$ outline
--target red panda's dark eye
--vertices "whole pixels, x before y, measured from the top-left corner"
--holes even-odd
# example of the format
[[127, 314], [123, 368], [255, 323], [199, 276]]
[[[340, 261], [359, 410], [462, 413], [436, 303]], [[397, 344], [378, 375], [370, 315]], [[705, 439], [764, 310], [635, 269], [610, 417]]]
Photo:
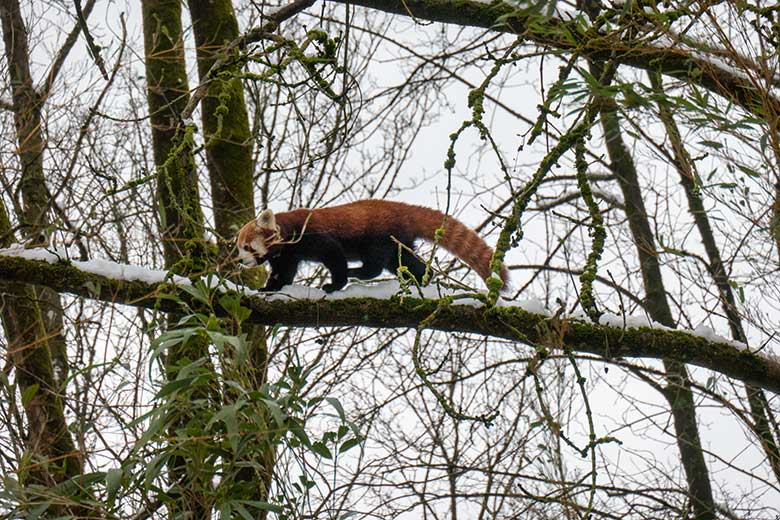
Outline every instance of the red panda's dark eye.
[[242, 248], [246, 251], [250, 251], [251, 250], [250, 246], [246, 245]]

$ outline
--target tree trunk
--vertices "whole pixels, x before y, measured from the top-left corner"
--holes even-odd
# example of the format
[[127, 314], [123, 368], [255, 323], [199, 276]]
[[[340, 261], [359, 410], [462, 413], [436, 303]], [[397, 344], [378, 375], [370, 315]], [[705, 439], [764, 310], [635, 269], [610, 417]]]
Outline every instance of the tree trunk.
[[[660, 118], [664, 125], [672, 146], [675, 166], [680, 176], [680, 182], [684, 189], [690, 212], [699, 231], [709, 262], [708, 269], [718, 290], [722, 307], [729, 323], [732, 338], [747, 344], [747, 339], [737, 307], [736, 302], [726, 269], [721, 257], [708, 216], [694, 181], [693, 165], [685, 149], [678, 129], [670, 109], [662, 100], [658, 104]], [[760, 441], [777, 481], [780, 482], [780, 450], [776, 441], [777, 432], [771, 430], [770, 423], [776, 423], [771, 416], [772, 413], [763, 390], [746, 383], [746, 391], [751, 414], [754, 423], [752, 427]], [[651, 84], [659, 94], [663, 94], [663, 86], [660, 74], [650, 73]]]
[[[622, 139], [615, 101], [611, 98], [600, 98], [600, 114], [608, 152], [611, 162], [610, 167], [615, 174], [624, 197], [627, 218], [640, 263], [641, 272], [646, 294], [646, 307], [652, 319], [668, 327], [676, 327], [667, 300], [653, 235], [642, 198], [637, 172], [632, 158]], [[696, 520], [709, 520], [715, 518], [715, 509], [709, 475], [702, 449], [696, 421], [696, 410], [685, 364], [664, 358], [663, 362], [668, 383], [663, 394], [669, 403], [674, 421], [677, 443], [687, 480], [690, 499]]]
[[[213, 81], [201, 104], [201, 110], [216, 232], [220, 241], [220, 256], [228, 259], [232, 249], [234, 236], [243, 225], [254, 217], [252, 140], [241, 80], [237, 76]], [[198, 61], [198, 69], [201, 82], [212, 81], [209, 73], [223, 46], [239, 37], [238, 23], [231, 2], [227, 0], [188, 0], [192, 20]], [[257, 450], [248, 454], [236, 476], [236, 480], [255, 484], [247, 487], [246, 499], [267, 501], [275, 462], [275, 452], [271, 442], [257, 444]], [[268, 356], [265, 327], [245, 324], [243, 328], [247, 335], [250, 352], [248, 360], [254, 388], [259, 391], [266, 382]]]
[[232, 244], [232, 239], [243, 224], [254, 217], [252, 140], [241, 79], [233, 76], [226, 79], [209, 77], [209, 71], [225, 45], [239, 37], [238, 23], [231, 2], [227, 0], [189, 0], [188, 4], [192, 19], [200, 81], [210, 81], [208, 93], [201, 103], [201, 111], [214, 212], [216, 234], [222, 239], [230, 242], [223, 250], [228, 249]]
[[203, 236], [203, 217], [200, 205], [197, 173], [192, 154], [192, 130], [184, 130], [180, 115], [188, 99], [188, 86], [182, 35], [180, 2], [173, 0], [145, 0], [142, 5], [143, 9], [144, 40], [146, 57], [147, 93], [152, 131], [153, 153], [157, 171], [158, 207], [166, 266], [182, 273], [201, 272], [208, 258]]
[[[198, 177], [193, 155], [194, 127], [185, 127], [181, 119], [181, 113], [188, 101], [189, 91], [182, 36], [181, 3], [177, 0], [144, 0], [142, 4], [148, 103], [152, 130], [153, 154], [156, 167], [157, 202], [166, 268], [179, 274], [186, 275], [203, 272], [211, 263], [210, 249], [204, 239], [204, 221], [199, 198]], [[168, 464], [171, 489], [168, 494], [173, 500], [167, 502], [170, 515], [202, 520], [210, 518], [212, 505], [208, 496], [200, 486], [209, 484], [199, 477], [208, 472], [208, 463], [183, 456], [173, 456]], [[171, 347], [166, 351], [165, 364], [168, 379], [176, 379], [180, 366], [208, 357], [208, 344], [200, 338], [196, 337]], [[187, 423], [185, 414], [171, 429], [171, 434], [176, 435], [175, 430]], [[176, 313], [168, 313], [168, 323], [176, 323], [181, 316]]]
[[[27, 454], [18, 470], [23, 483], [51, 486], [81, 474], [83, 470], [83, 457], [76, 447], [67, 426], [63, 401], [68, 374], [67, 345], [62, 335], [63, 311], [59, 294], [45, 287], [6, 282], [0, 284], [0, 316], [8, 343], [8, 360], [14, 368], [19, 391], [25, 398], [24, 407], [27, 420]], [[23, 205], [22, 215], [17, 215], [23, 234], [34, 243], [45, 243], [48, 224], [47, 213], [52, 202], [46, 186], [43, 165], [42, 108], [43, 98], [35, 88], [31, 74], [27, 32], [18, 0], [2, 0], [0, 6], [5, 53], [10, 78], [18, 156], [21, 169], [20, 189]], [[0, 246], [6, 247], [15, 240], [4, 205], [0, 205]], [[79, 514], [80, 508], [67, 505], [59, 505], [48, 509], [48, 515]]]

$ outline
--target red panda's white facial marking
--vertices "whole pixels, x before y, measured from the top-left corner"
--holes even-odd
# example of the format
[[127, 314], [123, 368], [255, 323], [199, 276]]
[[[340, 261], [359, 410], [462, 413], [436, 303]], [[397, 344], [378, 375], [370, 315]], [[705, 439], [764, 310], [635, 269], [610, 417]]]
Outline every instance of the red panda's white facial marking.
[[254, 267], [264, 262], [268, 254], [269, 248], [276, 243], [281, 241], [279, 233], [279, 229], [276, 224], [274, 214], [269, 208], [261, 212], [254, 221], [247, 223], [240, 231], [237, 238], [238, 259], [241, 264], [246, 267]]
[[262, 259], [267, 255], [268, 251], [261, 238], [257, 237], [249, 243], [240, 246], [238, 253], [238, 259], [243, 266], [248, 267], [255, 267], [258, 263], [258, 259]]

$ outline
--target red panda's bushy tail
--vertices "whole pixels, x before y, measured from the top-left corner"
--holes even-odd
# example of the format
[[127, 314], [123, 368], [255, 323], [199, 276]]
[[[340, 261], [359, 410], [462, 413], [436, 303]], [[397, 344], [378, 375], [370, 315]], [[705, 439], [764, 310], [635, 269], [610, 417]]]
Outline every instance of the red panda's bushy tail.
[[[491, 277], [490, 263], [493, 255], [493, 249], [473, 230], [452, 216], [447, 216], [441, 212], [430, 208], [420, 207], [422, 211], [412, 223], [414, 230], [418, 236], [432, 243], [436, 243], [436, 231], [445, 221], [444, 232], [440, 237], [438, 244], [463, 261], [473, 269], [485, 280]], [[509, 274], [504, 264], [501, 265], [500, 276], [504, 284], [502, 291], [508, 290]]]

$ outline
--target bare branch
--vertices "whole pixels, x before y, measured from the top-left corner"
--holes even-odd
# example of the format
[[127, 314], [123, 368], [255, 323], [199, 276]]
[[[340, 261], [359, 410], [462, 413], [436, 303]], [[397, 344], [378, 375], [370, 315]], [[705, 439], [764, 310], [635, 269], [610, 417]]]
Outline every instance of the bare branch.
[[109, 77], [102, 57], [100, 54], [100, 47], [95, 42], [90, 32], [82, 9], [80, 0], [74, 0], [78, 22], [84, 35], [89, 52], [105, 80], [108, 81]]
[[[65, 41], [56, 56], [50, 67], [46, 80], [39, 93], [43, 99], [46, 99], [50, 93], [54, 83], [69, 53], [77, 41], [81, 28], [81, 24], [77, 23], [68, 35]], [[86, 20], [90, 15], [95, 4], [95, 0], [88, 0], [83, 9], [83, 19]]]
[[220, 52], [224, 57], [215, 61], [197, 88], [193, 93], [181, 114], [182, 120], [189, 119], [199, 103], [207, 94], [209, 85], [215, 74], [227, 64], [234, 59], [234, 51], [243, 48], [248, 44], [268, 37], [278, 28], [279, 24], [314, 4], [314, 0], [296, 0], [291, 3], [282, 7], [267, 17], [270, 20], [261, 26], [252, 29], [226, 45]]

